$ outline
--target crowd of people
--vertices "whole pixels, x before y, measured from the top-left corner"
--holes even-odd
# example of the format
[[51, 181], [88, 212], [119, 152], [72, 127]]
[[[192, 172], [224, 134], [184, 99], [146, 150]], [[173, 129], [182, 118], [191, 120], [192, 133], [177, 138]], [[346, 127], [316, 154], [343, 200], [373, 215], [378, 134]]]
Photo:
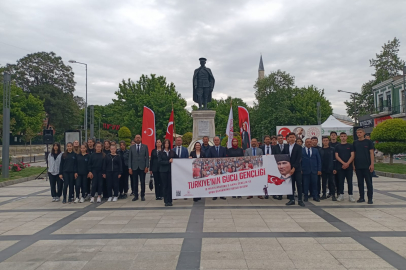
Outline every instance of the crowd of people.
[[[154, 178], [155, 200], [164, 200], [165, 206], [172, 206], [171, 164], [174, 158], [197, 158], [193, 163], [193, 178], [200, 178], [237, 171], [263, 167], [262, 155], [276, 155], [285, 154], [283, 159], [277, 159], [279, 171], [285, 163], [290, 163], [290, 172], [280, 177], [290, 177], [292, 184], [292, 195], [288, 195], [287, 205], [295, 205], [295, 192], [300, 206], [311, 198], [317, 202], [331, 197], [333, 201], [343, 201], [345, 179], [348, 186], [348, 200], [354, 203], [352, 178], [354, 170], [358, 180], [359, 198], [357, 202], [365, 202], [364, 180], [366, 184], [368, 204], [373, 204], [372, 173], [374, 169], [374, 146], [362, 129], [357, 129], [357, 139], [353, 144], [347, 143], [347, 133], [340, 133], [340, 142], [337, 141], [337, 133], [333, 131], [329, 137], [323, 137], [322, 146], [318, 146], [318, 137], [306, 138], [303, 146], [303, 138], [298, 138], [293, 132], [286, 135], [287, 145], [283, 136], [265, 136], [263, 144], [259, 147], [257, 139], [252, 138], [250, 147], [244, 150], [238, 146], [237, 138], [232, 140], [232, 147], [228, 148], [221, 146], [219, 137], [213, 137], [214, 146], [210, 146], [208, 136], [203, 138], [203, 143], [196, 142], [193, 150], [189, 153], [187, 148], [182, 145], [182, 138], [177, 136], [173, 149], [170, 141], [158, 139], [150, 156], [147, 145], [141, 143], [141, 135], [136, 135], [128, 150], [125, 141], [120, 141], [119, 145], [112, 141], [96, 142], [92, 139], [81, 145], [77, 141], [67, 143], [63, 154], [59, 143], [54, 143], [48, 159], [52, 201], [58, 202], [63, 195], [62, 203], [82, 203], [87, 200], [99, 203], [103, 200], [114, 202], [120, 199], [126, 199], [131, 187], [132, 201], [137, 201], [141, 196], [141, 201], [145, 201], [145, 179], [148, 172]], [[282, 200], [282, 195], [274, 195], [273, 199]], [[207, 161], [201, 158], [214, 158]], [[201, 198], [193, 198], [195, 202]], [[269, 198], [266, 193], [265, 199]], [[219, 197], [224, 200], [228, 198]]]

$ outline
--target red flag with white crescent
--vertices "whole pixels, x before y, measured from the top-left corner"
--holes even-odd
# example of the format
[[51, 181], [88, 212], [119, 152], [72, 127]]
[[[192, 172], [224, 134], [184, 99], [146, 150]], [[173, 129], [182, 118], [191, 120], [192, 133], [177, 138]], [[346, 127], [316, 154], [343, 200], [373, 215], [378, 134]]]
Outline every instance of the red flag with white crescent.
[[151, 151], [155, 148], [156, 135], [155, 131], [155, 113], [149, 108], [145, 106], [144, 107], [143, 113], [142, 132], [142, 143], [148, 146], [149, 154], [150, 155], [151, 155]]
[[286, 180], [284, 180], [279, 178], [275, 176], [269, 175], [268, 176], [268, 180], [267, 182], [271, 184], [280, 185]]
[[250, 124], [249, 113], [247, 109], [241, 106], [238, 106], [239, 124], [240, 131], [242, 142], [242, 146], [243, 150], [250, 148], [251, 137], [250, 134]]
[[174, 127], [173, 129], [174, 119], [174, 111], [172, 110], [169, 120], [166, 132], [165, 139], [168, 139], [170, 142], [170, 148], [172, 149], [173, 140], [174, 134], [173, 135]]

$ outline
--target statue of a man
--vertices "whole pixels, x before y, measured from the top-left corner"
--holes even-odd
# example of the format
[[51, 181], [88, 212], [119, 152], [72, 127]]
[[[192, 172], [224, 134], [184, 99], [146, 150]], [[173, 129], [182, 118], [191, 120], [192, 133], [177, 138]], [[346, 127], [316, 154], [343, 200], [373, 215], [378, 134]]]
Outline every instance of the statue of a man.
[[206, 58], [200, 58], [200, 67], [194, 71], [193, 80], [193, 101], [199, 103], [199, 109], [207, 109], [207, 103], [211, 101], [211, 95], [214, 87], [215, 81], [212, 73], [210, 69], [205, 66], [206, 62]]

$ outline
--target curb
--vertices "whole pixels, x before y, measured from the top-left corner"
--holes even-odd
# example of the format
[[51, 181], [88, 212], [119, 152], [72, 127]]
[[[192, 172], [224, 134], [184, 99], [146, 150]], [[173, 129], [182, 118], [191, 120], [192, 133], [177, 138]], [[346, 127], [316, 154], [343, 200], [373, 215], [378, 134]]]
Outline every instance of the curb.
[[401, 174], [391, 173], [387, 172], [375, 171], [376, 174], [380, 176], [383, 176], [393, 178], [406, 179], [406, 174]]
[[35, 176], [31, 176], [18, 179], [3, 181], [4, 182], [0, 182], [0, 188], [3, 187], [4, 187], [16, 184], [25, 182], [33, 180], [38, 176], [33, 175]]

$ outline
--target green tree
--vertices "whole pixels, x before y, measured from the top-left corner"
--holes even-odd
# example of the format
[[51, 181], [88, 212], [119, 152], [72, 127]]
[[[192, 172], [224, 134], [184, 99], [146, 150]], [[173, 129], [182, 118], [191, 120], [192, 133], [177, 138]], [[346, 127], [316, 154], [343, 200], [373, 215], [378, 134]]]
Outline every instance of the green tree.
[[192, 130], [192, 123], [191, 114], [186, 109], [186, 100], [177, 92], [173, 83], [167, 83], [166, 78], [162, 76], [158, 76], [151, 74], [150, 76], [142, 75], [138, 81], [134, 82], [130, 79], [124, 80], [119, 84], [119, 88], [115, 93], [117, 98], [113, 100], [112, 112], [114, 113], [115, 117], [114, 121], [121, 125], [124, 125], [130, 128], [132, 134], [141, 134], [142, 125], [143, 107], [146, 106], [155, 111], [156, 138], [162, 138], [165, 136], [168, 122], [172, 109], [172, 103], [175, 117], [175, 133], [182, 134]]
[[186, 132], [182, 137], [183, 146], [188, 147], [192, 141], [193, 137], [193, 133], [191, 132]]
[[120, 141], [123, 140], [126, 142], [126, 146], [129, 146], [131, 143], [132, 137], [131, 132], [127, 127], [123, 126], [119, 129], [118, 133], [118, 137]]
[[[396, 37], [391, 41], [389, 41], [382, 46], [382, 51], [376, 55], [376, 59], [370, 59], [369, 62], [371, 67], [374, 67], [375, 71], [372, 75], [373, 79], [363, 84], [361, 89], [361, 93], [355, 96], [355, 101], [357, 105], [358, 115], [363, 115], [372, 113], [375, 111], [374, 104], [374, 99], [372, 87], [384, 81], [401, 74], [405, 61], [401, 59], [398, 55], [400, 45], [400, 41]], [[350, 101], [345, 102], [347, 114], [353, 118], [356, 114], [353, 99], [354, 97], [352, 96]]]
[[393, 164], [393, 154], [406, 153], [406, 122], [401, 119], [389, 119], [381, 123], [376, 126], [371, 134], [371, 140], [379, 142], [375, 144], [375, 148], [384, 153], [390, 155], [390, 164]]

